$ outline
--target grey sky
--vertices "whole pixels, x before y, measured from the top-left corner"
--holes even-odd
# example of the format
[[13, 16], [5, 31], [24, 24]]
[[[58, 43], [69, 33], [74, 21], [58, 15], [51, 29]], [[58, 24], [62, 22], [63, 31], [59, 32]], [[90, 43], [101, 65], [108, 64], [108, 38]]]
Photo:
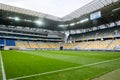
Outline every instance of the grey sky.
[[94, 0], [0, 0], [0, 3], [8, 4], [11, 5], [23, 8], [32, 10], [44, 13], [49, 14], [60, 17], [62, 17], [70, 13], [86, 4]]

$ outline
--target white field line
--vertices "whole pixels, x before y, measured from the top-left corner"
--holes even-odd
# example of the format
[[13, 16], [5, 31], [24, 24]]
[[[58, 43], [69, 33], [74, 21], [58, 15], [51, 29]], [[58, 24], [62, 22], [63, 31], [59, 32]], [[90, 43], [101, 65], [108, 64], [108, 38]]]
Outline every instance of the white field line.
[[2, 72], [2, 76], [3, 80], [7, 80], [6, 77], [5, 71], [2, 58], [1, 52], [0, 50], [0, 54], [1, 64]]
[[77, 69], [78, 69], [91, 66], [104, 63], [110, 62], [118, 60], [120, 60], [120, 58], [116, 58], [118, 59], [108, 60], [99, 62], [85, 65], [81, 66], [74, 67], [62, 69], [60, 70], [58, 70], [47, 72], [42, 73], [38, 74], [31, 75], [19, 77], [10, 79], [7, 80], [16, 80], [28, 78], [33, 77], [40, 76], [48, 74], [56, 73], [66, 71]]

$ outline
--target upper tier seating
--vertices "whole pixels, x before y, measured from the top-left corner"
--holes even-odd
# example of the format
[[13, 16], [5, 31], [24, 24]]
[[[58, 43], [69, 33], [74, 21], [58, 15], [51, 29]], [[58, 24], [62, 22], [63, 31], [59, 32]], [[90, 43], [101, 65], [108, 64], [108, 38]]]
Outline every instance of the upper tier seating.
[[95, 31], [85, 33], [79, 34], [74, 34], [69, 36], [69, 40], [71, 41], [72, 40], [77, 40], [77, 41], [81, 39], [83, 40], [92, 39], [99, 38], [112, 37], [115, 35], [120, 35], [120, 27], [119, 26], [117, 27], [109, 28]]

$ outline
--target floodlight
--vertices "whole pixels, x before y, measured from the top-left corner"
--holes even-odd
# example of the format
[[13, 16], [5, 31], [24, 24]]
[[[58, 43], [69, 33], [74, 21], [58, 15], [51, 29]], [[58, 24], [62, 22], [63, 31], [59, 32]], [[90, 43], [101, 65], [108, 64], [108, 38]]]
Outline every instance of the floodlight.
[[14, 19], [12, 17], [8, 17], [8, 19]]
[[71, 23], [70, 26], [73, 26], [77, 23]]
[[32, 22], [32, 20], [30, 20], [24, 19], [24, 21], [28, 22]]
[[64, 27], [64, 25], [57, 25], [60, 27]]
[[83, 23], [89, 20], [88, 18], [81, 20], [80, 23]]
[[18, 17], [14, 17], [15, 22], [16, 21], [19, 21], [21, 19]]
[[80, 24], [80, 21], [79, 21], [77, 22], [76, 23], [76, 24]]
[[65, 24], [67, 25], [57, 25], [60, 27], [67, 27], [69, 25]]
[[41, 20], [37, 20], [33, 22], [36, 23], [38, 25], [43, 25], [44, 24]]

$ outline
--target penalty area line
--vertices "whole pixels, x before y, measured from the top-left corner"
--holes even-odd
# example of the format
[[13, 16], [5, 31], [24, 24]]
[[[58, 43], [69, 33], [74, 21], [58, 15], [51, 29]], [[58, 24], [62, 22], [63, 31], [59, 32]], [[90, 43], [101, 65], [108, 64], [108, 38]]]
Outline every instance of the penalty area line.
[[105, 63], [112, 62], [113, 61], [120, 60], [120, 58], [115, 59], [109, 60], [93, 63], [81, 66], [73, 67], [63, 69], [59, 70], [58, 70], [47, 72], [42, 73], [38, 74], [31, 75], [19, 77], [10, 79], [7, 80], [16, 80], [28, 78], [33, 77], [45, 75], [55, 73], [66, 71], [77, 69], [78, 69], [91, 66], [100, 64]]
[[1, 50], [0, 52], [0, 59], [1, 63], [2, 75], [3, 80], [7, 80], [6, 77], [4, 66], [2, 57]]

